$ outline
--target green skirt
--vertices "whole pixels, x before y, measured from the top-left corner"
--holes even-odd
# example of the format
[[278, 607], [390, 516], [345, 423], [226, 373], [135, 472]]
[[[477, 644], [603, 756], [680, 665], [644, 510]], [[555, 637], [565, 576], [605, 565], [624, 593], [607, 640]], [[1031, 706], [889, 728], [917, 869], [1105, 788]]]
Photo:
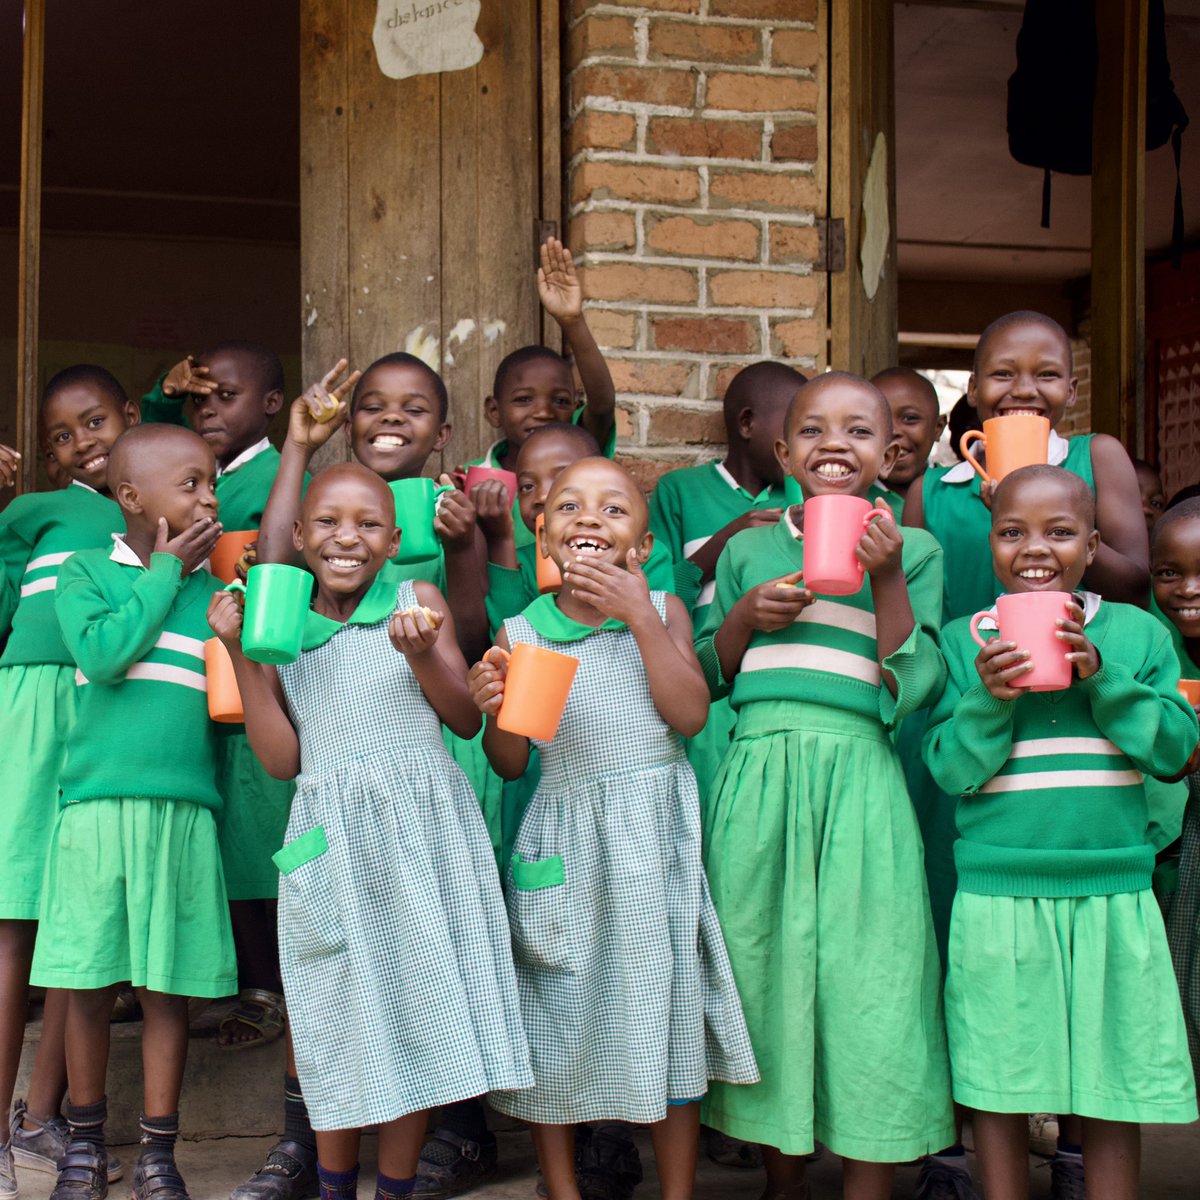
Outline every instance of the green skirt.
[[237, 972], [215, 823], [211, 810], [186, 801], [134, 798], [99, 798], [68, 805], [59, 812], [49, 855], [30, 983], [36, 986], [91, 990], [128, 980], [135, 986], [172, 995], [219, 997], [237, 991]]
[[1200, 1081], [1200, 771], [1189, 777], [1190, 796], [1183, 822], [1178, 888], [1170, 899], [1166, 919], [1168, 941], [1182, 1001], [1186, 1029], [1195, 1077]]
[[1053, 1112], [1124, 1122], [1186, 1123], [1197, 1119], [1197, 1106], [1185, 1031], [1160, 912], [1150, 889], [1140, 892], [1065, 898], [1028, 898], [958, 893], [953, 911], [945, 1003], [955, 1099], [966, 1106], [992, 1112]]
[[898, 1162], [938, 1150], [954, 1141], [946, 1045], [940, 1005], [940, 975], [927, 897], [919, 832], [895, 751], [879, 721], [832, 708], [798, 702], [758, 702], [741, 708], [733, 744], [710, 794], [705, 823], [706, 869], [763, 1081], [739, 1088], [713, 1082], [702, 1109], [705, 1121], [730, 1135], [795, 1154], [809, 1153], [816, 1137], [838, 1155], [866, 1161]]
[[39, 912], [45, 865], [59, 805], [59, 779], [68, 735], [75, 719], [77, 698], [74, 667], [49, 664], [0, 667], [0, 713], [4, 713], [2, 774], [4, 781], [4, 797], [0, 810], [3, 820], [3, 849], [0, 853], [0, 920], [36, 920]]
[[271, 857], [282, 847], [295, 789], [294, 782], [277, 780], [268, 775], [255, 756], [242, 726], [234, 730], [220, 731], [216, 737], [218, 789], [224, 802], [219, 824], [219, 842], [228, 900], [277, 899], [280, 875]]

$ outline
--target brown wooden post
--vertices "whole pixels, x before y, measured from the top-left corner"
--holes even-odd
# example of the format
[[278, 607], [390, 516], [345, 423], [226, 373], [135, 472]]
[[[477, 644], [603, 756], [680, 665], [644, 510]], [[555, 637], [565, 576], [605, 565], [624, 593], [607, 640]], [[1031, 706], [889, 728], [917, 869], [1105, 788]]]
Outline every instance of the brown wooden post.
[[36, 490], [39, 459], [37, 428], [38, 386], [38, 334], [39, 312], [41, 191], [45, 0], [26, 0], [24, 7], [24, 36], [21, 168], [20, 185], [18, 274], [19, 286], [17, 346], [17, 445], [22, 457], [17, 489], [22, 493]]
[[1092, 430], [1118, 436], [1133, 454], [1143, 453], [1141, 414], [1144, 408], [1144, 187], [1147, 0], [1102, 0], [1096, 6], [1098, 67], [1093, 126], [1091, 310], [1092, 314], [1091, 401]]

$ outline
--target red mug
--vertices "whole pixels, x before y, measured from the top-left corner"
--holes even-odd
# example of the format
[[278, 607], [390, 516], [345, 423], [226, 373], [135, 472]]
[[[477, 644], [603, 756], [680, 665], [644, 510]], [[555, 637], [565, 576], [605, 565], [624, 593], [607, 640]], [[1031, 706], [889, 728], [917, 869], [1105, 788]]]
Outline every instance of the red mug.
[[846, 595], [858, 593], [864, 583], [864, 567], [855, 554], [865, 528], [877, 517], [895, 518], [891, 509], [881, 500], [874, 505], [866, 499], [853, 496], [824, 494], [810, 498], [803, 504], [803, 587], [816, 593], [827, 595]]
[[509, 507], [513, 505], [517, 492], [517, 476], [511, 471], [479, 465], [469, 466], [466, 472], [463, 489], [468, 495], [475, 486], [489, 480], [495, 479], [500, 481], [507, 491]]
[[983, 617], [994, 616], [997, 622], [1000, 639], [1012, 643], [1028, 653], [1033, 669], [1012, 681], [1010, 685], [1036, 692], [1062, 690], [1070, 686], [1073, 674], [1073, 665], [1066, 657], [1071, 648], [1056, 636], [1059, 631], [1056, 620], [1070, 617], [1066, 607], [1073, 598], [1070, 593], [1059, 591], [1006, 593], [998, 598], [994, 611], [986, 610], [977, 613], [971, 618], [970, 631], [975, 641], [982, 647], [987, 643], [978, 633], [978, 626]]

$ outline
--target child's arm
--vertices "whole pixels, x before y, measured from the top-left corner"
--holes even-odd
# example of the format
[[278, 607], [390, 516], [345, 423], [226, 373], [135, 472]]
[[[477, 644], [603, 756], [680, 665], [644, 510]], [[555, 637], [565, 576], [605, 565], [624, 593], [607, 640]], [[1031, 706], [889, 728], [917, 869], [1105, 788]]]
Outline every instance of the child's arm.
[[12, 487], [16, 480], [22, 456], [18, 451], [6, 445], [0, 444], [0, 488]]
[[300, 771], [300, 751], [298, 735], [287, 714], [281, 687], [275, 667], [253, 662], [244, 656], [241, 645], [243, 613], [241, 604], [228, 591], [218, 591], [211, 597], [208, 612], [208, 623], [229, 652], [243, 705], [247, 735], [255, 755], [269, 775], [280, 780], [293, 780]]
[[869, 575], [876, 626], [877, 655], [884, 684], [894, 697], [898, 695], [898, 685], [892, 671], [885, 666], [887, 659], [904, 645], [914, 631], [915, 623], [902, 563], [903, 539], [894, 521], [883, 517], [872, 521], [861, 537], [855, 554]]
[[655, 707], [664, 721], [684, 737], [694, 736], [703, 728], [708, 716], [709, 703], [706, 684], [692, 645], [692, 627], [683, 604], [675, 596], [667, 595], [668, 626], [655, 609], [635, 550], [629, 550], [626, 571], [610, 563], [575, 560], [564, 567], [564, 583], [569, 582], [576, 597], [592, 605], [606, 617], [624, 622], [634, 635], [642, 657]]
[[515, 570], [518, 566], [514, 536], [514, 523], [512, 509], [507, 490], [499, 480], [490, 479], [474, 487], [470, 498], [475, 508], [478, 527], [484, 536], [487, 548], [488, 563]]
[[1101, 540], [1096, 556], [1084, 575], [1087, 586], [1107, 599], [1146, 607], [1149, 587], [1149, 547], [1138, 482], [1133, 464], [1121, 443], [1111, 436], [1099, 434], [1093, 437], [1090, 446], [1096, 499], [1096, 524]]
[[67, 560], [61, 569], [54, 602], [66, 646], [85, 677], [96, 684], [116, 682], [156, 644], [168, 613], [180, 589], [192, 571], [208, 558], [222, 529], [212, 518], [202, 518], [175, 538], [169, 538], [165, 519], [161, 521], [148, 569], [138, 572], [128, 598], [115, 610], [77, 556]]
[[257, 563], [295, 563], [300, 561], [293, 543], [293, 527], [300, 513], [305, 476], [312, 457], [348, 419], [348, 397], [362, 372], [355, 371], [330, 393], [329, 387], [348, 365], [347, 359], [340, 359], [333, 369], [318, 383], [312, 385], [290, 405], [288, 432], [281, 450], [281, 459], [261, 520], [257, 546]]
[[[506, 671], [502, 661], [493, 661], [490, 649], [470, 670], [467, 681], [473, 703], [486, 717], [483, 739], [483, 749], [494, 771], [504, 780], [511, 781], [520, 778], [528, 767], [530, 748], [529, 738], [499, 729], [495, 719], [503, 701]], [[511, 648], [506, 634], [502, 629], [496, 640], [496, 645], [506, 651]]]
[[603, 452], [607, 446], [615, 424], [615, 388], [606, 362], [597, 345], [584, 316], [582, 292], [569, 250], [557, 239], [550, 238], [540, 246], [541, 265], [537, 275], [539, 297], [544, 308], [559, 324], [580, 376], [586, 399], [580, 422], [595, 437]]
[[0, 639], [7, 635], [20, 600], [22, 583], [34, 549], [32, 542], [38, 535], [35, 529], [26, 529], [31, 503], [26, 497], [17, 497], [0, 512]]
[[185, 424], [184, 405], [188, 395], [205, 396], [210, 395], [216, 385], [209, 377], [208, 368], [196, 365], [193, 357], [189, 354], [185, 359], [174, 365], [142, 399], [140, 404], [141, 418], [145, 423]]
[[777, 508], [751, 509], [731, 521], [715, 533], [687, 559], [700, 571], [702, 582], [706, 582], [713, 577], [721, 552], [735, 534], [745, 529], [778, 524], [783, 514], [783, 509]]
[[404, 654], [426, 698], [444, 724], [456, 735], [465, 739], [473, 738], [480, 728], [480, 716], [467, 687], [467, 665], [455, 637], [455, 625], [446, 600], [434, 585], [424, 581], [415, 581], [412, 587], [420, 604], [443, 616], [440, 623], [432, 625], [422, 612], [409, 610], [393, 613], [388, 626], [389, 636], [396, 650]]
[[[486, 582], [485, 560], [477, 527], [475, 509], [470, 499], [460, 490], [454, 489], [441, 495], [433, 527], [442, 542], [445, 560], [447, 604], [456, 624], [458, 645], [466, 658], [473, 659], [487, 648], [490, 641], [484, 589]], [[439, 483], [450, 484], [453, 480], [447, 475], [441, 475]]]

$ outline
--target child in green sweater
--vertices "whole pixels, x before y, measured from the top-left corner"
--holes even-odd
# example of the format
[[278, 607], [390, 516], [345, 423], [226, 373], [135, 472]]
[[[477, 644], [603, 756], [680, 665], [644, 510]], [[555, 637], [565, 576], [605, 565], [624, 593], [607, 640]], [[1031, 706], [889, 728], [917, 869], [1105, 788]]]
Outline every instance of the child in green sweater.
[[[113, 534], [124, 529], [124, 519], [108, 492], [108, 455], [115, 440], [137, 420], [137, 411], [116, 379], [102, 367], [78, 364], [56, 374], [41, 397], [39, 421], [42, 438], [72, 482], [63, 490], [18, 496], [0, 514], [0, 635], [7, 640], [0, 661], [0, 710], [3, 714], [3, 776], [6, 782], [4, 847], [0, 854], [0, 1102], [7, 1111], [16, 1078], [28, 1005], [28, 985], [47, 857], [58, 806], [59, 778], [77, 707], [74, 660], [64, 642], [54, 610], [55, 588], [60, 570], [75, 552], [110, 546]], [[65, 1133], [58, 1115], [66, 1082], [63, 1043], [67, 995], [56, 988], [47, 993], [42, 1032], [26, 1105], [19, 1103], [0, 1149], [0, 1197], [15, 1195], [14, 1163], [50, 1172], [63, 1152]], [[114, 1159], [110, 1179], [121, 1176]]]
[[966, 617], [950, 623], [941, 638], [950, 676], [931, 714], [923, 750], [936, 782], [958, 801], [957, 890], [951, 924], [946, 989], [946, 1016], [955, 1100], [975, 1109], [974, 1132], [986, 1196], [1006, 1199], [1028, 1195], [1027, 1113], [1072, 1113], [1082, 1118], [1084, 1171], [1089, 1192], [1103, 1184], [1105, 1197], [1135, 1197], [1140, 1122], [1192, 1122], [1197, 1111], [1184, 1030], [1159, 909], [1150, 888], [1155, 852], [1147, 840], [1148, 810], [1143, 776], [1178, 776], [1200, 737], [1195, 715], [1176, 689], [1180, 671], [1167, 634], [1149, 613], [1078, 590], [1101, 545], [1091, 490], [1077, 475], [1058, 467], [1034, 466], [1009, 474], [992, 495], [991, 551], [996, 576], [1007, 593], [1074, 592], [1057, 623], [1063, 654], [1073, 665], [1073, 681], [1064, 691], [1030, 692], [1021, 683], [1033, 665], [1027, 651], [996, 636], [994, 615], [979, 624], [986, 646], [977, 648]]
[[110, 1013], [117, 984], [131, 981], [144, 1013], [144, 1091], [141, 1144], [132, 1187], [135, 1200], [184, 1200], [188, 1193], [174, 1161], [179, 1099], [188, 1039], [187, 996], [228, 996], [237, 982], [215, 818], [221, 806], [212, 733], [207, 711], [204, 654], [208, 597], [221, 586], [203, 567], [219, 535], [214, 454], [198, 435], [178, 427], [138, 425], [116, 439], [109, 456], [108, 481], [125, 518], [127, 532], [107, 549], [81, 550], [61, 566], [54, 601], [64, 641], [77, 667], [79, 717], [70, 733], [60, 781], [61, 801], [47, 863], [31, 978], [37, 986], [70, 988], [66, 1033], [69, 1140], [61, 1160], [53, 1200], [100, 1200], [107, 1192], [104, 1133]]

